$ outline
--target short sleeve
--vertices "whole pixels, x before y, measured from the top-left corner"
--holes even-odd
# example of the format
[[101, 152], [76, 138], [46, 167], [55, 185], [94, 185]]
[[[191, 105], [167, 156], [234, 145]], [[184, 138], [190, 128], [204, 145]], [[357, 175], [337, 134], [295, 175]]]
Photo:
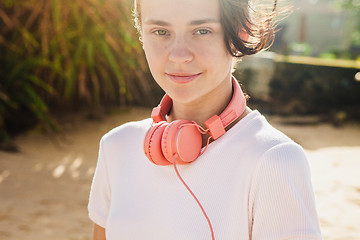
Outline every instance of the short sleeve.
[[270, 149], [263, 155], [260, 163], [255, 172], [251, 188], [249, 203], [250, 209], [251, 232], [253, 240], [274, 240], [289, 239], [293, 240], [322, 239], [315, 204], [315, 199], [311, 182], [310, 170], [304, 150], [298, 145], [294, 143], [284, 143]]
[[109, 179], [104, 151], [103, 142], [103, 138], [100, 142], [99, 152], [98, 156], [98, 160], [91, 188], [88, 206], [89, 216], [91, 220], [105, 229], [106, 225], [109, 209], [110, 203], [110, 198], [111, 192], [109, 183], [108, 179]]

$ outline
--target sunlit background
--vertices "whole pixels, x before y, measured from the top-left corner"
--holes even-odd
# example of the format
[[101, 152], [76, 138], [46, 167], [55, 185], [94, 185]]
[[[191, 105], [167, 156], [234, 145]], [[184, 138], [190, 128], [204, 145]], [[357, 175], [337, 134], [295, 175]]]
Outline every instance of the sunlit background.
[[[163, 93], [154, 82], [149, 72], [138, 36], [133, 26], [131, 0], [0, 0], [0, 239], [52, 239], [77, 240], [91, 238], [92, 227], [86, 208], [91, 181], [97, 159], [98, 143], [102, 135], [111, 129], [127, 121], [138, 120], [148, 117], [152, 106], [157, 104]], [[280, 6], [292, 6], [289, 15], [279, 22], [277, 35], [271, 48], [255, 56], [247, 57], [237, 64], [235, 74], [250, 97], [249, 105], [265, 114], [271, 123], [304, 146], [309, 158], [322, 231], [325, 239], [334, 240], [354, 240], [360, 238], [360, 147], [360, 0], [293, 0], [287, 2], [283, 1]]]

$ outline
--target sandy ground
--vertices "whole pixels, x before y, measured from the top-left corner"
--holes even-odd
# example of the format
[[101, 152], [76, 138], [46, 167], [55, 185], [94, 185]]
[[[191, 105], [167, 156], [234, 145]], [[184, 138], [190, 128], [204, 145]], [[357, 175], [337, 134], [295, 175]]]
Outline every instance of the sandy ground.
[[[0, 240], [7, 240], [36, 240], [50, 239], [57, 240], [74, 240], [91, 239], [92, 225], [87, 216], [87, 205], [89, 189], [97, 158], [98, 143], [102, 135], [114, 127], [126, 121], [141, 119], [150, 115], [150, 110], [137, 108], [110, 115], [102, 120], [91, 121], [76, 117], [67, 120], [64, 125], [65, 133], [60, 136], [47, 136], [35, 131], [17, 138], [16, 143], [20, 146], [21, 152], [13, 154], [0, 151]], [[278, 117], [270, 117], [269, 121], [296, 141], [304, 146], [308, 154], [322, 230], [325, 240], [360, 240], [360, 124], [349, 124], [336, 128], [329, 124], [312, 122], [299, 125], [298, 118], [287, 119]]]

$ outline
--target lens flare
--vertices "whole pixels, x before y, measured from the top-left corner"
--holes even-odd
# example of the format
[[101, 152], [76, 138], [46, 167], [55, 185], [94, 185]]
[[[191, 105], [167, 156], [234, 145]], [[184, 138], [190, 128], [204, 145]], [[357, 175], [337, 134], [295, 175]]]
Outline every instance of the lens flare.
[[360, 72], [357, 72], [355, 75], [355, 80], [358, 82], [360, 82]]

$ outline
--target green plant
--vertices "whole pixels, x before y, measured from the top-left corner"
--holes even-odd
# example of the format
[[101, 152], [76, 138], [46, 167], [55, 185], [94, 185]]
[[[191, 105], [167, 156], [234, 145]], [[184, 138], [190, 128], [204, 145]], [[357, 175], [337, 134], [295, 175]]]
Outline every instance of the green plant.
[[[0, 73], [1, 84], [0, 82], [0, 142], [7, 142], [10, 140], [4, 129], [6, 124], [10, 128], [20, 128], [33, 120], [31, 118], [39, 120], [45, 125], [54, 128], [56, 127], [48, 114], [48, 108], [40, 94], [40, 92], [45, 92], [49, 94], [54, 94], [55, 92], [53, 88], [47, 83], [38, 77], [33, 73], [33, 69], [40, 65], [44, 65], [43, 60], [39, 58], [30, 58], [20, 59], [14, 54], [8, 54], [0, 58], [0, 66], [2, 66], [2, 70]], [[23, 112], [21, 115], [25, 119], [16, 119], [16, 114]], [[19, 120], [25, 122], [21, 125], [17, 124]], [[16, 131], [21, 129], [12, 129]]]
[[353, 31], [351, 38], [352, 44], [356, 46], [360, 46], [360, 0], [331, 0], [333, 1], [335, 6], [339, 8], [348, 10], [348, 12], [354, 16], [354, 20], [356, 21], [356, 27], [355, 31]]
[[[154, 103], [153, 91], [157, 91], [150, 82], [148, 70], [138, 38], [133, 26], [131, 14], [128, 3], [120, 0], [2, 0], [0, 6], [0, 136], [6, 136], [5, 129], [9, 127], [9, 122], [16, 121], [15, 116], [22, 120], [21, 112], [27, 112], [28, 117], [51, 125], [49, 113], [57, 108], [68, 109], [75, 109], [83, 106], [90, 108], [116, 104], [120, 105], [133, 103], [149, 105]], [[1, 142], [8, 137], [2, 137]]]
[[307, 43], [293, 42], [295, 43], [291, 43], [289, 47], [290, 49], [290, 53], [294, 55], [306, 56], [310, 56], [312, 51], [312, 50], [311, 46]]

